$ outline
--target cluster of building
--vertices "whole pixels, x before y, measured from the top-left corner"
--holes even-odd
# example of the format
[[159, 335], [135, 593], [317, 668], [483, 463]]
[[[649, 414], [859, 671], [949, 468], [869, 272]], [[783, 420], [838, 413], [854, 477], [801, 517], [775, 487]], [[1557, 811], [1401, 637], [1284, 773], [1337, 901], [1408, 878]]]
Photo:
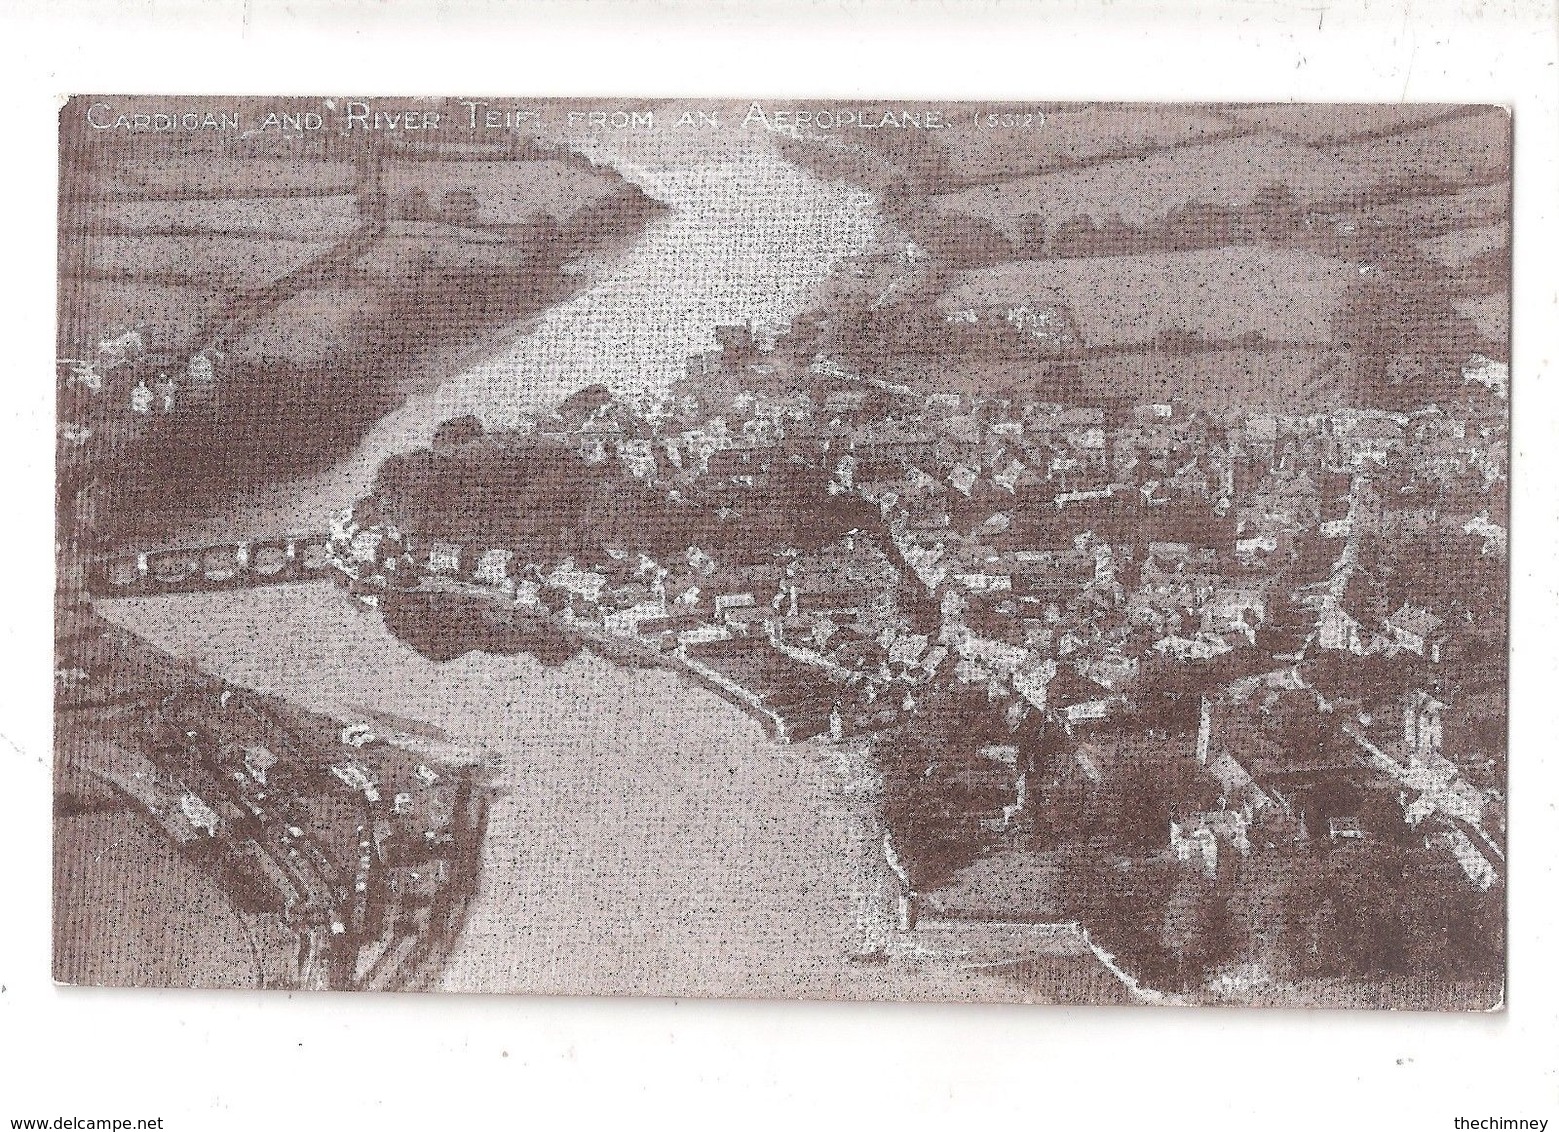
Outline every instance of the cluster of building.
[[[215, 386], [221, 353], [213, 349], [201, 350], [184, 357], [151, 351], [144, 324], [103, 333], [85, 357], [58, 359], [66, 391], [89, 402], [108, 401], [132, 418], [174, 413], [185, 397], [207, 395]], [[91, 418], [108, 410], [96, 405], [68, 415], [60, 426], [60, 435], [67, 444], [81, 445], [92, 436]]]
[[[1014, 743], [990, 745], [988, 777], [1003, 784], [988, 819], [999, 828], [1019, 823], [1037, 783], [1022, 739], [1042, 723], [1083, 777], [1098, 783], [1109, 773], [1090, 752], [1091, 735], [1166, 726], [1154, 713], [1174, 701], [1199, 735], [1191, 758], [1219, 783], [1219, 809], [1179, 814], [1166, 836], [1176, 857], [1205, 864], [1283, 836], [1352, 843], [1369, 835], [1351, 813], [1307, 814], [1305, 800], [1327, 774], [1369, 771], [1399, 797], [1404, 821], [1455, 854], [1473, 884], [1493, 884], [1501, 851], [1484, 818], [1502, 790], [1502, 767], [1454, 747], [1439, 719], [1459, 682], [1440, 676], [1460, 638], [1502, 629], [1503, 610], [1378, 582], [1373, 565], [1416, 538], [1466, 560], [1497, 564], [1505, 556], [1504, 489], [1509, 461], [1505, 367], [1482, 357], [1468, 360], [1464, 397], [1411, 412], [1325, 408], [1302, 416], [1094, 398], [1075, 404], [905, 389], [858, 376], [825, 359], [797, 360], [762, 347], [747, 328], [729, 328], [718, 351], [692, 360], [689, 380], [661, 396], [598, 402], [531, 421], [529, 441], [563, 447], [600, 473], [635, 478], [676, 501], [721, 508], [797, 463], [822, 471], [827, 500], [795, 501], [798, 514], [847, 502], [875, 517], [822, 548], [727, 543], [652, 556], [626, 531], [602, 532], [595, 560], [519, 561], [512, 548], [421, 540], [385, 522], [362, 525], [344, 514], [331, 534], [336, 564], [357, 579], [385, 584], [455, 587], [686, 660], [741, 657], [752, 700], [791, 718], [779, 729], [788, 736], [872, 734], [911, 716], [926, 684], [980, 689], [1013, 730]], [[1320, 721], [1326, 742], [1300, 751], [1262, 723], [1291, 710]], [[1377, 664], [1375, 685], [1343, 688], [1313, 678], [1325, 656], [1338, 665]]]
[[406, 985], [439, 937], [476, 844], [473, 808], [480, 805], [461, 773], [434, 768], [408, 752], [379, 740], [366, 723], [334, 729], [321, 720], [307, 733], [274, 718], [258, 700], [236, 690], [186, 690], [162, 697], [139, 739], [89, 760], [89, 768], [129, 793], [177, 847], [216, 870], [240, 911], [270, 920], [299, 941], [281, 976], [287, 985], [353, 987]]

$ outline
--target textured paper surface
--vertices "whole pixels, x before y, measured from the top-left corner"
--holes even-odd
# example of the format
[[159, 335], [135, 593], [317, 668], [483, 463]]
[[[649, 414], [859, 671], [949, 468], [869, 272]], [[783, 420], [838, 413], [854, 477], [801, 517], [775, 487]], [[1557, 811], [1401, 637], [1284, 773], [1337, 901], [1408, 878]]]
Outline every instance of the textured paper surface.
[[71, 983], [1104, 1003], [1162, 1002], [1484, 1009], [1503, 1004], [1510, 116], [1498, 108], [203, 98], [77, 97], [61, 113], [55, 976]]

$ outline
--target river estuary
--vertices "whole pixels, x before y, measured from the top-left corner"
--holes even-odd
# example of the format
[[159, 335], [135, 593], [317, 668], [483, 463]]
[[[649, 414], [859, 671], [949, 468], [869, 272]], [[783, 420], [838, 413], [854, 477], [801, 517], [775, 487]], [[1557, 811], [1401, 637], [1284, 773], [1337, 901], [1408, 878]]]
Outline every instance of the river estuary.
[[[377, 616], [328, 583], [102, 602], [104, 615], [218, 676], [345, 718], [367, 708], [427, 723], [447, 736], [448, 749], [493, 767], [500, 791], [492, 809], [479, 892], [442, 982], [448, 990], [810, 997], [1012, 998], [1016, 988], [996, 981], [909, 966], [861, 967], [848, 957], [884, 943], [891, 898], [880, 853], [880, 828], [859, 767], [825, 744], [777, 745], [736, 708], [663, 670], [633, 670], [585, 654], [555, 669], [521, 658], [471, 654], [440, 665], [395, 641]], [[414, 396], [375, 427], [355, 453], [325, 474], [278, 486], [198, 535], [238, 537], [323, 527], [329, 514], [364, 494], [381, 459], [427, 442], [440, 421], [469, 411], [496, 425], [600, 381], [621, 392], [661, 389], [684, 373], [688, 354], [714, 347], [714, 327], [748, 320], [776, 327], [800, 311], [834, 264], [868, 244], [876, 221], [868, 195], [815, 178], [755, 143], [718, 161], [602, 155], [669, 207], [632, 249], [597, 270], [590, 284], [439, 385]]]

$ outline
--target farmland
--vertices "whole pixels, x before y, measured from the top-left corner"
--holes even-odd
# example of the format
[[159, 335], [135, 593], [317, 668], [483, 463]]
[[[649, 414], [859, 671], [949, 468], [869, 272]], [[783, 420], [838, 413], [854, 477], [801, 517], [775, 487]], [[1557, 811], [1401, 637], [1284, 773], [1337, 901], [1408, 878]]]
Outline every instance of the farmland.
[[1099, 223], [1116, 216], [1135, 227], [1160, 223], [1174, 211], [1199, 202], [1215, 201], [1224, 206], [1249, 206], [1263, 186], [1274, 183], [1286, 185], [1303, 201], [1326, 201], [1359, 195], [1379, 182], [1370, 169], [1270, 135], [1239, 136], [1203, 146], [1149, 152], [1141, 156], [1006, 181], [935, 196], [932, 205], [944, 215], [982, 217], [1013, 233], [1024, 218], [1040, 216], [1050, 229], [1072, 216], [1083, 215]]
[[1381, 181], [1435, 180], [1457, 184], [1476, 184], [1503, 179], [1510, 168], [1510, 115], [1503, 108], [1488, 109], [1430, 123], [1416, 129], [1341, 145], [1329, 152], [1338, 159], [1370, 170]]
[[343, 160], [299, 159], [294, 156], [231, 156], [203, 154], [193, 159], [178, 152], [122, 158], [115, 163], [104, 186], [105, 197], [151, 200], [196, 200], [207, 198], [337, 196], [355, 191], [356, 175], [352, 163]]
[[1165, 330], [1184, 331], [1216, 342], [1258, 333], [1271, 342], [1314, 344], [1332, 340], [1332, 320], [1357, 269], [1351, 264], [1302, 252], [1279, 252], [1253, 247], [1228, 247], [1195, 251], [1081, 259], [1015, 261], [963, 273], [939, 301], [943, 311], [1060, 303], [1070, 310], [1089, 347], [1112, 347], [1149, 342]]
[[1507, 342], [1510, 330], [1510, 298], [1507, 291], [1495, 294], [1457, 298], [1454, 305], [1457, 312], [1473, 322], [1490, 343]]
[[1079, 213], [1101, 222], [1114, 215], [1135, 226], [1151, 225], [1192, 203], [1212, 202], [1224, 207], [1249, 205], [1264, 185], [1284, 184], [1300, 202], [1322, 207], [1343, 205], [1395, 184], [1485, 185], [1509, 166], [1508, 118], [1499, 110], [1430, 120], [1427, 124], [1395, 134], [1317, 148], [1282, 133], [1259, 133], [1221, 138], [1203, 145], [1147, 151], [1139, 155], [1031, 176], [1021, 176], [937, 195], [933, 202], [941, 213], [985, 218], [1012, 231], [1020, 218], [1039, 216], [1052, 225]]
[[1499, 107], [1305, 106], [1043, 107], [1043, 126], [1035, 131], [948, 129], [933, 137], [795, 138], [787, 151], [827, 175], [861, 183], [877, 193], [890, 223], [877, 247], [830, 294], [833, 335], [863, 370], [918, 386], [965, 389], [1051, 386], [1053, 371], [1070, 383], [1206, 404], [1253, 401], [1296, 408], [1319, 403], [1396, 404], [1402, 396], [1401, 374], [1426, 374], [1429, 389], [1452, 388], [1469, 349], [1508, 357], [1509, 118]]
[[[934, 143], [935, 162], [944, 183], [977, 185], [1003, 178], [1092, 164], [1160, 149], [1197, 143], [1229, 133], [1234, 127], [1220, 115], [1194, 108], [1146, 111], [1131, 106], [1054, 107], [1044, 111], [1042, 123], [1036, 114], [1028, 128], [1020, 132], [993, 130], [954, 129], [940, 133]], [[903, 156], [889, 153], [889, 160]]]
[[1427, 231], [1440, 232], [1465, 226], [1485, 226], [1508, 218], [1510, 210], [1510, 186], [1508, 182], [1493, 182], [1448, 192], [1403, 197], [1387, 202], [1339, 210], [1339, 215], [1360, 222], [1369, 222], [1389, 227], [1401, 226], [1416, 233]]
[[1231, 108], [1221, 111], [1229, 118], [1239, 123], [1307, 145], [1335, 144], [1363, 136], [1399, 132], [1432, 122], [1458, 112], [1456, 107], [1436, 104], [1414, 105], [1388, 103], [1328, 106], [1323, 115], [1311, 104], [1278, 104]]
[[224, 302], [220, 292], [205, 284], [175, 283], [128, 278], [78, 277], [61, 279], [60, 333], [62, 349], [74, 353], [72, 346], [91, 341], [91, 337], [106, 328], [144, 323], [148, 336], [159, 342], [179, 343], [193, 340], [204, 325], [218, 314]]
[[436, 215], [449, 216], [451, 195], [468, 193], [475, 203], [464, 222], [486, 227], [532, 224], [545, 217], [557, 222], [566, 221], [579, 211], [608, 202], [615, 192], [615, 178], [582, 167], [580, 163], [544, 159], [531, 161], [423, 160], [386, 162], [381, 175], [392, 216], [415, 220], [412, 199], [421, 199]]
[[[358, 138], [149, 138], [131, 150], [79, 137], [62, 149], [58, 356], [88, 359], [100, 341], [139, 327], [143, 360], [107, 371], [96, 398], [69, 397], [65, 412], [91, 439], [69, 453], [79, 465], [64, 476], [98, 477], [125, 529], [152, 533], [177, 520], [159, 484], [183, 484], [181, 507], [201, 507], [247, 486], [312, 470], [354, 444], [372, 423], [445, 367], [578, 285], [564, 265], [594, 251], [609, 251], [646, 221], [658, 206], [616, 173], [562, 150], [516, 143], [484, 155], [370, 146]], [[176, 385], [154, 414], [128, 412], [139, 382], [160, 383], [166, 373]], [[214, 378], [186, 379], [186, 360], [198, 352], [213, 358]], [[297, 443], [312, 425], [315, 442]]]
[[1460, 267], [1477, 258], [1507, 247], [1510, 241], [1510, 232], [1508, 223], [1461, 229], [1419, 243], [1419, 250], [1430, 259], [1447, 267]]
[[371, 286], [330, 286], [316, 287], [295, 295], [267, 315], [249, 324], [230, 346], [230, 359], [237, 365], [293, 367], [306, 370], [322, 368], [363, 343], [363, 315], [381, 299], [379, 290]]
[[220, 235], [118, 235], [114, 236], [89, 236], [86, 240], [86, 273], [99, 277], [140, 281], [168, 281], [201, 284], [222, 290], [263, 286], [294, 270], [331, 248], [331, 243], [260, 237]]
[[355, 195], [345, 194], [329, 196], [310, 196], [288, 199], [269, 197], [216, 197], [204, 199], [97, 199], [83, 202], [79, 216], [84, 231], [95, 234], [177, 234], [198, 232], [216, 235], [244, 235], [282, 240], [330, 241], [347, 237], [360, 223]]

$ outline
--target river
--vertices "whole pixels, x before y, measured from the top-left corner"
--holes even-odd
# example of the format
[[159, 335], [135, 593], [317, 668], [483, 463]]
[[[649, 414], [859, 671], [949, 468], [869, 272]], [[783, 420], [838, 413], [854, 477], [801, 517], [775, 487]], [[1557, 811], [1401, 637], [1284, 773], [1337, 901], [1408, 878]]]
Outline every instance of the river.
[[192, 543], [294, 531], [326, 530], [330, 514], [366, 494], [385, 457], [428, 444], [441, 421], [472, 412], [493, 427], [513, 423], [520, 414], [549, 408], [580, 388], [602, 382], [622, 394], [662, 390], [685, 374], [689, 355], [716, 347], [715, 327], [747, 321], [774, 328], [793, 319], [838, 261], [867, 247], [877, 226], [875, 206], [869, 194], [817, 178], [773, 154], [760, 138], [733, 138], [717, 155], [683, 152], [675, 162], [641, 144], [625, 153], [601, 147], [590, 152], [669, 207], [628, 251], [605, 262], [575, 265], [593, 278], [569, 300], [491, 336], [450, 377], [413, 394], [375, 425], [350, 455], [321, 473], [277, 483], [182, 535]]
[[[874, 808], [836, 751], [822, 744], [778, 745], [737, 709], [666, 671], [624, 669], [588, 654], [552, 670], [526, 658], [473, 654], [439, 665], [394, 640], [378, 618], [326, 583], [99, 603], [104, 615], [215, 675], [342, 717], [366, 707], [431, 724], [447, 735], [451, 751], [493, 766], [501, 792], [492, 809], [479, 892], [441, 985], [448, 990], [877, 998], [1016, 997], [1015, 987], [946, 971], [852, 966], [847, 956], [884, 942], [891, 903]], [[798, 312], [835, 263], [868, 244], [876, 222], [868, 195], [817, 179], [750, 142], [719, 157], [659, 162], [641, 151], [614, 163], [672, 209], [579, 293], [525, 325], [483, 358], [384, 418], [351, 456], [323, 475], [279, 485], [199, 534], [237, 536], [322, 527], [329, 513], [362, 495], [384, 457], [427, 442], [438, 422], [468, 411], [496, 425], [599, 381], [621, 392], [660, 389], [684, 374], [688, 354], [713, 347], [715, 326], [748, 320], [777, 327]]]

